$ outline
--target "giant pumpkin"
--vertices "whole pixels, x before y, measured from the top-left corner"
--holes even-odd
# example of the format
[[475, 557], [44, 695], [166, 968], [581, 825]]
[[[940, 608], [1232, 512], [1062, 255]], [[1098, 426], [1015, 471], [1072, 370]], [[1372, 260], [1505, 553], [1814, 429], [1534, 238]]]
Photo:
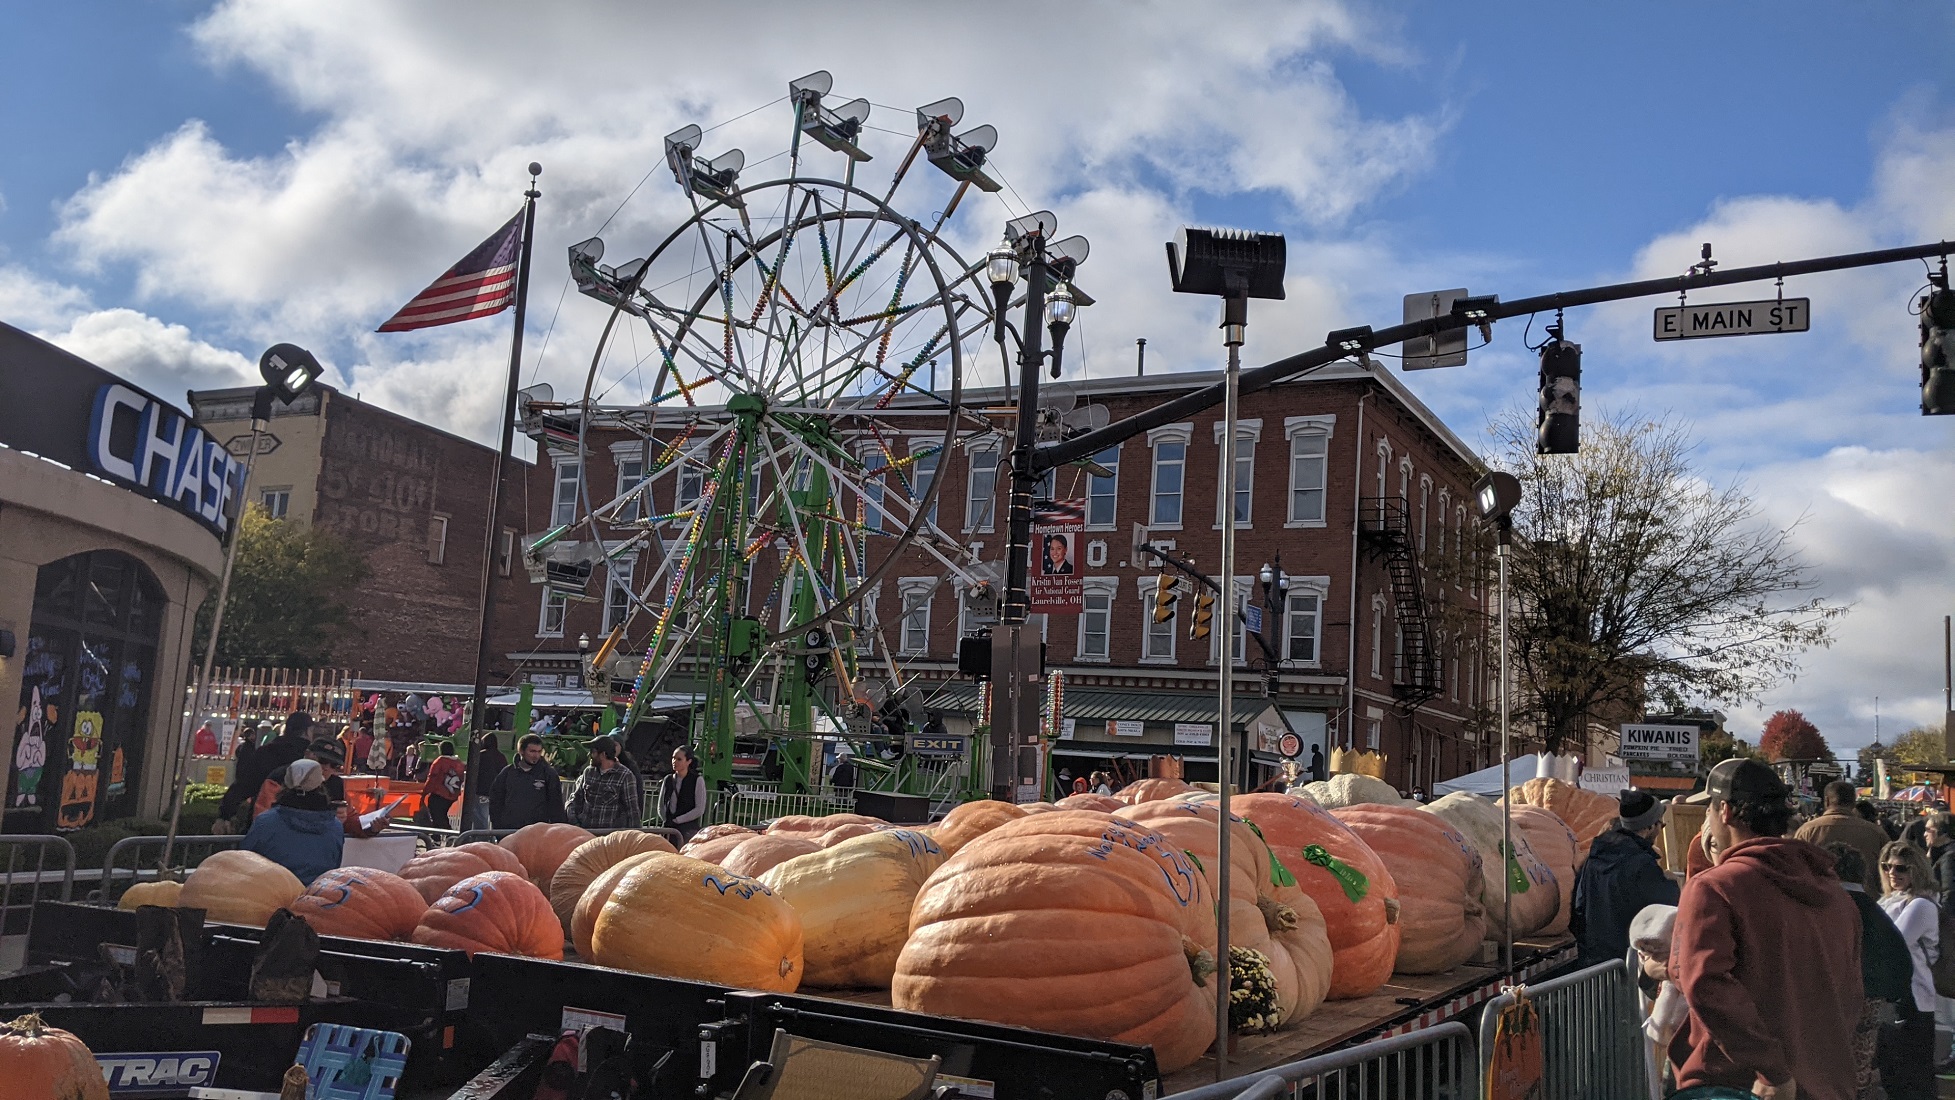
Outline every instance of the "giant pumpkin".
[[110, 1100], [103, 1069], [87, 1046], [71, 1032], [45, 1025], [38, 1014], [31, 1013], [0, 1025], [0, 1082], [4, 1082], [7, 1097], [22, 1100]]
[[1026, 817], [1025, 811], [1015, 805], [997, 800], [984, 799], [963, 803], [953, 808], [944, 818], [929, 829], [948, 858], [976, 838], [1011, 821]]
[[1153, 1046], [1159, 1070], [1172, 1073], [1198, 1059], [1216, 1038], [1214, 960], [1204, 946], [1215, 938], [1213, 898], [1193, 862], [1158, 833], [1125, 819], [1094, 811], [1057, 811], [1009, 822], [972, 841], [930, 875], [917, 897], [892, 984], [892, 1004], [901, 1009]]
[[714, 863], [722, 859], [743, 841], [757, 834], [755, 830], [735, 824], [728, 823], [706, 827], [693, 836], [681, 849], [679, 854]]
[[1356, 773], [1344, 773], [1332, 776], [1329, 780], [1309, 783], [1301, 789], [1324, 808], [1333, 810], [1351, 805], [1368, 804], [1398, 805], [1406, 802], [1393, 787], [1378, 778]]
[[1541, 860], [1518, 827], [1513, 830], [1513, 850], [1505, 859], [1503, 811], [1497, 802], [1463, 790], [1449, 794], [1423, 808], [1452, 824], [1474, 844], [1482, 860], [1482, 900], [1489, 938], [1502, 939], [1510, 886], [1515, 939], [1530, 936], [1552, 923], [1560, 910], [1559, 886], [1552, 870]]
[[205, 909], [208, 921], [264, 927], [274, 912], [290, 906], [306, 888], [287, 868], [257, 854], [239, 849], [225, 849], [207, 856], [187, 877], [175, 903], [180, 907]]
[[768, 833], [747, 838], [718, 862], [729, 872], [750, 877], [758, 877], [768, 870], [791, 859], [821, 850], [819, 838], [827, 834], [774, 834]]
[[889, 988], [900, 950], [907, 938], [910, 913], [917, 891], [945, 858], [939, 843], [921, 831], [890, 829], [855, 837], [827, 848], [782, 862], [758, 877], [796, 911], [803, 928], [804, 984], [819, 988]]
[[1149, 778], [1136, 781], [1125, 786], [1115, 796], [1122, 803], [1130, 806], [1149, 801], [1170, 799], [1196, 789], [1181, 779], [1163, 778]]
[[1388, 868], [1398, 886], [1400, 943], [1394, 969], [1415, 974], [1442, 972], [1464, 963], [1476, 953], [1485, 934], [1485, 917], [1481, 899], [1483, 876], [1479, 854], [1472, 842], [1442, 818], [1411, 805], [1393, 806], [1364, 804], [1331, 811], [1367, 843]]
[[1560, 818], [1548, 811], [1536, 806], [1514, 805], [1512, 815], [1515, 831], [1524, 837], [1530, 847], [1555, 877], [1559, 902], [1555, 918], [1535, 931], [1537, 935], [1558, 936], [1567, 932], [1572, 915], [1572, 898], [1577, 871], [1575, 835]]
[[493, 870], [527, 876], [525, 869], [516, 855], [496, 845], [484, 842], [473, 842], [449, 848], [437, 848], [416, 855], [400, 870], [400, 876], [414, 886], [428, 904], [432, 904], [457, 883], [466, 878]]
[[479, 951], [555, 960], [563, 957], [563, 934], [546, 898], [527, 878], [510, 872], [492, 871], [462, 879], [447, 891], [423, 915], [412, 936], [413, 943], [463, 950], [471, 957]]
[[592, 959], [603, 966], [771, 992], [793, 992], [800, 984], [803, 961], [803, 931], [795, 910], [759, 881], [688, 856], [654, 853], [639, 856], [618, 880], [597, 915], [591, 938]]
[[183, 886], [181, 882], [168, 879], [135, 884], [127, 888], [118, 902], [118, 909], [133, 910], [145, 905], [167, 907], [177, 907]]
[[1058, 800], [1054, 805], [1060, 810], [1094, 810], [1113, 813], [1119, 813], [1128, 805], [1116, 796], [1087, 793], [1069, 795]]
[[363, 867], [341, 867], [322, 874], [290, 907], [293, 913], [302, 917], [320, 934], [377, 940], [409, 940], [428, 906], [414, 885], [387, 871]]
[[775, 819], [768, 824], [764, 831], [769, 834], [780, 834], [800, 836], [813, 839], [837, 828], [850, 825], [874, 826], [890, 824], [882, 818], [852, 813], [838, 813], [819, 817], [803, 815], [788, 815]]
[[571, 932], [575, 908], [586, 889], [598, 875], [629, 856], [649, 851], [675, 852], [670, 843], [658, 834], [640, 830], [624, 829], [597, 836], [580, 844], [560, 866], [552, 878], [549, 895], [552, 907], [567, 935]]
[[1593, 840], [1616, 824], [1619, 814], [1619, 804], [1616, 799], [1549, 777], [1536, 777], [1510, 789], [1510, 798], [1517, 804], [1532, 805], [1548, 810], [1564, 822], [1576, 838], [1575, 866], [1579, 868], [1587, 860]]
[[1329, 999], [1362, 997], [1380, 988], [1390, 976], [1401, 939], [1397, 925], [1399, 887], [1374, 851], [1342, 822], [1305, 795], [1256, 793], [1232, 798], [1232, 809], [1259, 827], [1264, 838], [1324, 916], [1333, 959]]
[[516, 856], [530, 881], [547, 895], [556, 871], [576, 848], [593, 837], [591, 832], [573, 824], [537, 822], [526, 826], [499, 840], [499, 846]]
[[570, 941], [580, 959], [590, 961], [594, 958], [591, 938], [600, 912], [619, 882], [629, 870], [654, 852], [642, 852], [628, 855], [597, 875], [585, 889], [574, 906], [570, 926]]
[[[1231, 946], [1256, 950], [1268, 959], [1276, 989], [1276, 1027], [1314, 1011], [1328, 994], [1332, 968], [1332, 952], [1324, 919], [1316, 904], [1296, 886], [1295, 879], [1248, 822], [1231, 813], [1230, 848]], [[1196, 859], [1212, 894], [1219, 895], [1219, 805], [1211, 802], [1172, 800], [1141, 803], [1123, 816], [1161, 833], [1168, 841]]]

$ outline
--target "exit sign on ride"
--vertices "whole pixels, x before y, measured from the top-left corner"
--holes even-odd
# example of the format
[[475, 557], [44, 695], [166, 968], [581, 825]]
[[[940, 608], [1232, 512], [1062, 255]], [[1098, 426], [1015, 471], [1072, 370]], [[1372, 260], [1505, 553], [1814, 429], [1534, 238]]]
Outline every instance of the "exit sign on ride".
[[1810, 331], [1810, 299], [1795, 298], [1657, 308], [1654, 312], [1654, 338], [1659, 341], [1773, 333]]

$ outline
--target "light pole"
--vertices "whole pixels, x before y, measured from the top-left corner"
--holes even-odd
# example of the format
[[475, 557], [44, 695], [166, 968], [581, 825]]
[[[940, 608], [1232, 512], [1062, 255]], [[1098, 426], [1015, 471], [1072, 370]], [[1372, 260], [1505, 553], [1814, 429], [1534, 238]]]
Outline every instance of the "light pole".
[[[1521, 500], [1521, 488], [1517, 477], [1500, 471], [1491, 471], [1477, 482], [1474, 489], [1476, 505], [1482, 524], [1493, 527], [1496, 532], [1499, 668], [1500, 749], [1501, 753], [1503, 838], [1501, 857], [1504, 861], [1513, 858], [1509, 724], [1509, 652], [1507, 634], [1508, 607], [1507, 586], [1507, 561], [1512, 529], [1511, 511]], [[1511, 978], [1513, 966], [1512, 903], [1512, 876], [1503, 871], [1503, 915], [1502, 958], [1503, 972]]]

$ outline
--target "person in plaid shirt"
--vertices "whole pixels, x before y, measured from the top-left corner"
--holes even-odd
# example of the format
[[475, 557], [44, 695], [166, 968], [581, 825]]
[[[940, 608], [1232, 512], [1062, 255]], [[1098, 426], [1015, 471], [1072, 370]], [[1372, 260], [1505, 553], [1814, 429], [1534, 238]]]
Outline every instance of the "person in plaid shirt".
[[570, 821], [588, 829], [619, 828], [635, 828], [642, 825], [642, 792], [640, 778], [619, 762], [619, 745], [611, 736], [599, 736], [589, 743], [593, 761], [584, 771], [567, 806]]

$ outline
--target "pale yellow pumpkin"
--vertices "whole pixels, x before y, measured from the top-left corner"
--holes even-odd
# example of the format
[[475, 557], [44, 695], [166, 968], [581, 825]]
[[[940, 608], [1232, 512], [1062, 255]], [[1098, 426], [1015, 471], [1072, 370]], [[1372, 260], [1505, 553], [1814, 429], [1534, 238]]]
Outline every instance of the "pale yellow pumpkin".
[[1554, 922], [1560, 907], [1559, 887], [1553, 870], [1535, 853], [1519, 825], [1514, 826], [1512, 854], [1504, 859], [1503, 816], [1499, 803], [1469, 792], [1455, 792], [1421, 808], [1448, 821], [1479, 849], [1482, 862], [1482, 902], [1486, 915], [1486, 937], [1497, 940], [1503, 937], [1510, 879], [1512, 884], [1513, 935], [1517, 938], [1529, 937]]
[[128, 888], [119, 900], [118, 909], [133, 910], [144, 905], [168, 907], [176, 907], [184, 884], [171, 880], [139, 883]]
[[793, 992], [799, 986], [803, 967], [803, 924], [794, 909], [763, 883], [691, 857], [651, 851], [637, 857], [601, 906], [591, 937], [591, 956], [601, 965], [645, 973], [771, 992]]
[[290, 906], [306, 889], [288, 869], [260, 855], [238, 849], [226, 849], [206, 857], [188, 876], [177, 898], [178, 907], [205, 909], [209, 921], [264, 927], [274, 912]]
[[801, 919], [803, 931], [804, 984], [819, 988], [889, 988], [899, 954], [907, 937], [911, 907], [922, 884], [945, 858], [939, 843], [920, 831], [893, 829], [854, 837], [822, 850], [790, 859], [763, 873], [759, 879], [794, 908]]

